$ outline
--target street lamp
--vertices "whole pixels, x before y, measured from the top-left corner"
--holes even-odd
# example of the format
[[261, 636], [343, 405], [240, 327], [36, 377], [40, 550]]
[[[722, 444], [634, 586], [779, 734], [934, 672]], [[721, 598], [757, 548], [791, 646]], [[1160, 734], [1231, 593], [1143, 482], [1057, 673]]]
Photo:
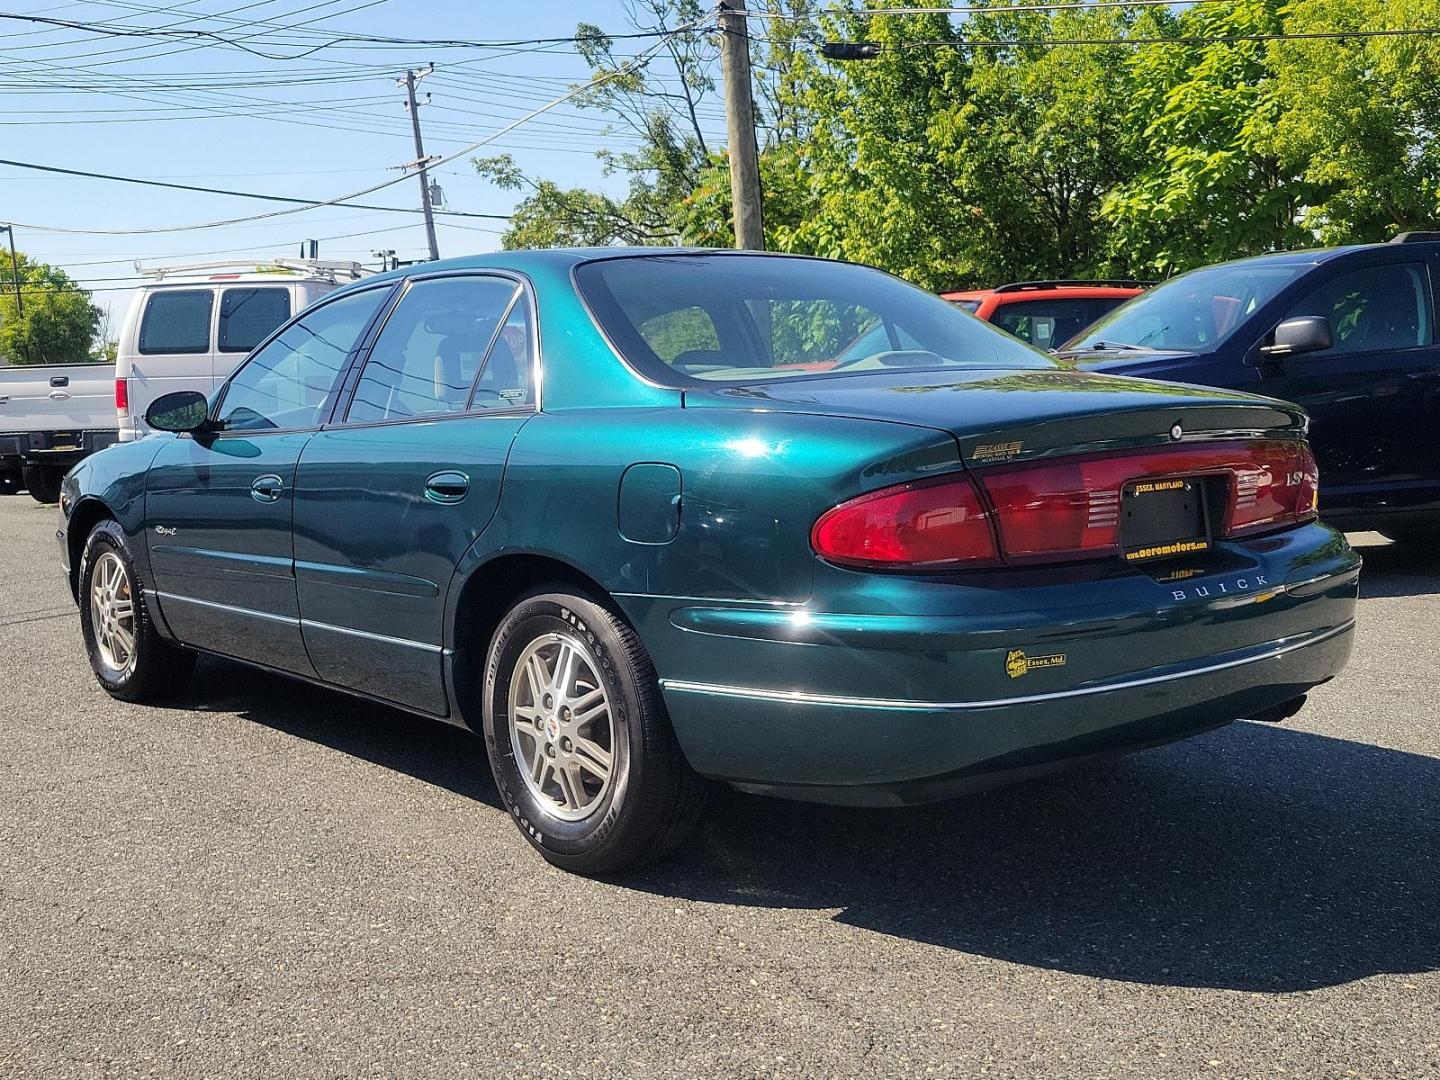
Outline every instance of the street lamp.
[[819, 52], [823, 57], [833, 60], [872, 60], [878, 58], [883, 48], [881, 44], [873, 42], [824, 42], [819, 45]]

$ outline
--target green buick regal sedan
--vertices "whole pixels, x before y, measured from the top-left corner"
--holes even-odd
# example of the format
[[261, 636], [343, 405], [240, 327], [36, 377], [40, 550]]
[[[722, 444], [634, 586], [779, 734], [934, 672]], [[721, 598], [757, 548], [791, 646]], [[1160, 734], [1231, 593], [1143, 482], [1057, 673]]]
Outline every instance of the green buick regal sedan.
[[895, 805], [938, 799], [1096, 755], [1161, 743], [1241, 718], [1282, 720], [1343, 666], [1350, 650], [1360, 561], [1338, 533], [1316, 521], [1316, 472], [1299, 408], [1254, 396], [1079, 372], [878, 270], [817, 259], [732, 252], [631, 249], [509, 253], [432, 263], [366, 279], [328, 295], [265, 340], [210, 400], [186, 391], [155, 400], [146, 418], [161, 434], [90, 456], [63, 483], [60, 541], [96, 678], [117, 699], [150, 702], [182, 688], [200, 651], [225, 656], [481, 732], [499, 791], [525, 837], [550, 861], [577, 872], [607, 872], [666, 853], [686, 840], [709, 783], [818, 802]]

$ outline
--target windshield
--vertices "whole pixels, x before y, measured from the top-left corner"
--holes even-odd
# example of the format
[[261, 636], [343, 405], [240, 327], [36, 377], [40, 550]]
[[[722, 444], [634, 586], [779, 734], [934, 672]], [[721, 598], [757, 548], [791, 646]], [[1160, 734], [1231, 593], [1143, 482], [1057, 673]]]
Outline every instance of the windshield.
[[1063, 347], [1067, 352], [1096, 347], [1099, 343], [1191, 352], [1208, 352], [1220, 346], [1245, 319], [1281, 291], [1305, 269], [1301, 266], [1237, 264], [1206, 268], [1180, 275], [1138, 296], [1095, 323]]
[[812, 259], [743, 254], [660, 255], [599, 260], [576, 268], [576, 282], [606, 333], [629, 361], [650, 377], [674, 386], [693, 381], [749, 381], [809, 375], [827, 371], [884, 371], [962, 367], [1051, 368], [1056, 362], [953, 307], [950, 303], [878, 271], [849, 264]]

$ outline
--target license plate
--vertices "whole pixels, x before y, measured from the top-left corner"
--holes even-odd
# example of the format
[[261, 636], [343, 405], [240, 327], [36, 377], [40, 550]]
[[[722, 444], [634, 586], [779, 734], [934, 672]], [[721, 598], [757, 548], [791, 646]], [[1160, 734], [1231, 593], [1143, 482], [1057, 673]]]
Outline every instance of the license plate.
[[1181, 557], [1209, 550], [1211, 546], [1203, 481], [1196, 477], [1133, 482], [1124, 488], [1122, 494], [1120, 533], [1124, 560], [1135, 562]]

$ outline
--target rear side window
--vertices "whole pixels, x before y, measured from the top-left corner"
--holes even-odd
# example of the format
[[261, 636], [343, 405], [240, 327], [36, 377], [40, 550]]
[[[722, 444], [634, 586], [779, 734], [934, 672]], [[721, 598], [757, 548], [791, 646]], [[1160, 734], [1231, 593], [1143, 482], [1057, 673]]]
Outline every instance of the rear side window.
[[217, 339], [219, 352], [248, 352], [290, 317], [289, 289], [268, 287], [263, 288], [228, 288], [222, 292]]
[[209, 351], [211, 313], [213, 294], [209, 289], [197, 290], [163, 290], [153, 293], [147, 300], [140, 327], [138, 349], [141, 354], [182, 354], [205, 353]]

